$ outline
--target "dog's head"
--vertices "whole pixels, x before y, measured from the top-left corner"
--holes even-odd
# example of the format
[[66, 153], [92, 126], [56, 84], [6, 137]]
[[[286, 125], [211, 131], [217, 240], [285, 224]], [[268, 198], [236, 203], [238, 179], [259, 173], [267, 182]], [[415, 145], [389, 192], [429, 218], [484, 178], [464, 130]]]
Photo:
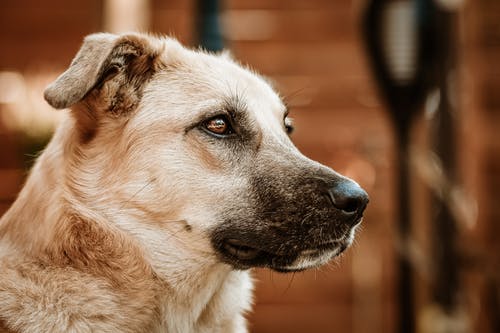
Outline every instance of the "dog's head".
[[[280, 271], [300, 270], [320, 265], [345, 250], [350, 244], [368, 201], [367, 195], [357, 184], [327, 167], [308, 159], [297, 150], [289, 138], [290, 124], [287, 110], [281, 99], [262, 77], [240, 66], [224, 54], [216, 55], [186, 49], [172, 39], [160, 39], [138, 34], [120, 35], [97, 34], [87, 37], [71, 65], [45, 92], [45, 99], [56, 108], [71, 108], [71, 134], [67, 138], [66, 153], [72, 155], [68, 168], [68, 188], [76, 200], [134, 233], [147, 244], [147, 230], [169, 230], [180, 251], [184, 248], [197, 249], [237, 268], [268, 267]], [[173, 231], [181, 223], [182, 230]]]

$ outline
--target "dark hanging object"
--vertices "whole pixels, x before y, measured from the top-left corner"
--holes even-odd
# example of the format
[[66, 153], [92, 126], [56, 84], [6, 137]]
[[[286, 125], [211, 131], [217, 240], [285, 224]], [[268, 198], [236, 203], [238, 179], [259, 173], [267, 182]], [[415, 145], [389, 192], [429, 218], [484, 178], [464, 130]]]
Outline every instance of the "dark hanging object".
[[210, 51], [221, 51], [223, 48], [223, 39], [221, 31], [219, 14], [220, 10], [218, 0], [197, 0], [197, 24], [196, 29], [197, 27], [198, 44], [204, 49]]
[[400, 322], [398, 331], [402, 333], [413, 333], [415, 329], [415, 319], [412, 269], [408, 253], [411, 231], [409, 149], [410, 131], [417, 115], [421, 112], [430, 84], [433, 80], [433, 57], [435, 44], [432, 25], [433, 5], [432, 0], [370, 0], [367, 6], [363, 20], [363, 33], [373, 72], [377, 81], [380, 93], [386, 102], [395, 133], [398, 169], [397, 193], [398, 207], [398, 232], [399, 238], [398, 269], [399, 277], [397, 294], [399, 298], [398, 305]]

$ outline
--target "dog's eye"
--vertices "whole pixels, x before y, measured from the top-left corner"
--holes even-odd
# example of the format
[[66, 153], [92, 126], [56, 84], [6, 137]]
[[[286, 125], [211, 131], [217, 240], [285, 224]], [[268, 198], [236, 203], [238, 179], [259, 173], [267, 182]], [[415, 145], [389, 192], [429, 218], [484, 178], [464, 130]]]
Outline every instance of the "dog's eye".
[[212, 133], [219, 135], [228, 135], [233, 133], [233, 131], [229, 121], [226, 116], [217, 116], [215, 117], [210, 119], [204, 123], [204, 125], [205, 129]]
[[292, 119], [288, 117], [287, 116], [284, 120], [284, 123], [285, 129], [288, 135], [292, 134], [295, 128], [294, 128]]

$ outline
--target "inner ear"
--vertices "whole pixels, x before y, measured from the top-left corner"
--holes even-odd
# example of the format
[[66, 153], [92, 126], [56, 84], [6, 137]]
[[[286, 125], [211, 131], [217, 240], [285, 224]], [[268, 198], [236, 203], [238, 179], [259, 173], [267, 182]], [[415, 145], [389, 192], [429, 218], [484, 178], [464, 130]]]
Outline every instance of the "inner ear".
[[101, 89], [103, 84], [107, 81], [112, 79], [117, 75], [118, 75], [122, 66], [116, 65], [112, 65], [108, 67], [110, 68], [105, 69], [105, 70], [96, 83], [95, 87], [92, 88], [95, 89]]
[[152, 50], [147, 40], [142, 40], [133, 36], [124, 36], [118, 44], [113, 49], [108, 57], [104, 62], [93, 86], [84, 98], [87, 105], [93, 106], [97, 112], [107, 112], [113, 115], [125, 114], [136, 108], [142, 96], [143, 85], [150, 79], [156, 68], [155, 63], [158, 53]]
[[95, 88], [85, 97], [87, 104], [93, 106], [97, 112], [117, 116], [129, 114], [136, 109], [142, 97], [144, 87], [154, 73], [153, 59], [146, 55], [128, 55], [124, 57], [123, 62], [113, 62], [106, 67], [98, 81]]

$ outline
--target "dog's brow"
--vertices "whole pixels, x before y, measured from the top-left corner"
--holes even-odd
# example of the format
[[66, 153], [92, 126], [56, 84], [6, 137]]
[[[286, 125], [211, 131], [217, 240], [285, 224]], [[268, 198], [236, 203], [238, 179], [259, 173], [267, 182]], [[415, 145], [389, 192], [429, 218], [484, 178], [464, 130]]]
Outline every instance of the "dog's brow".
[[247, 110], [247, 105], [244, 100], [240, 94], [234, 94], [224, 99], [224, 106], [227, 111], [234, 114], [232, 115], [243, 113]]

